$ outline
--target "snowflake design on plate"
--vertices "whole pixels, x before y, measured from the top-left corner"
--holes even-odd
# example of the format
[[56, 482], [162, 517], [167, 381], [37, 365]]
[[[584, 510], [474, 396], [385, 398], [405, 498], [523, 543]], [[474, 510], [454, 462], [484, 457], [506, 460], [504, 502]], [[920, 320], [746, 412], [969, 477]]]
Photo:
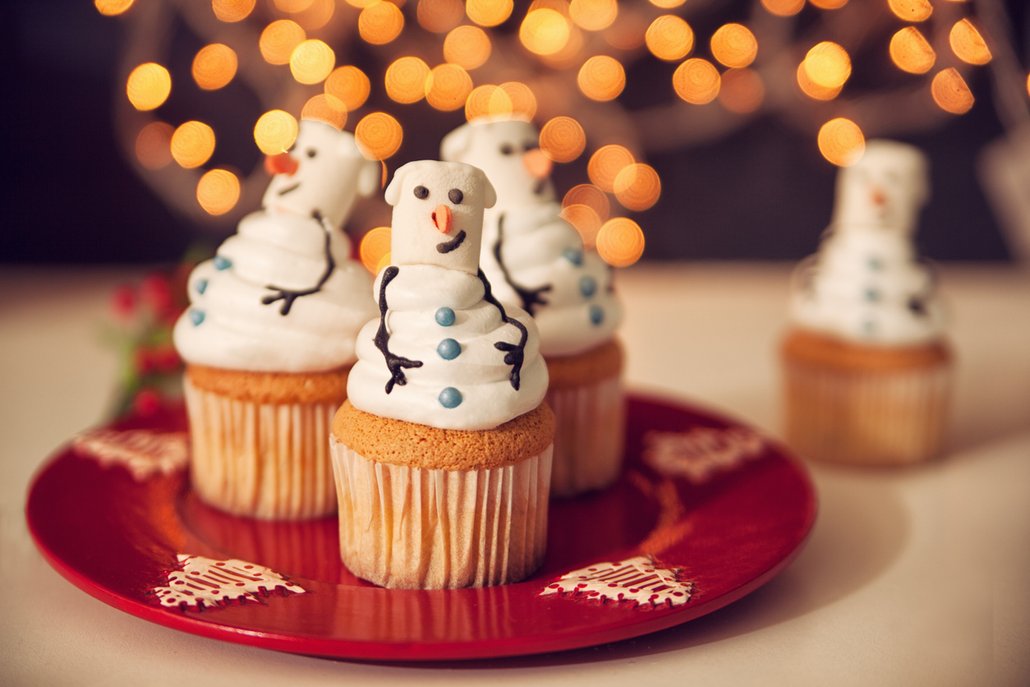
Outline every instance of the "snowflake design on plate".
[[307, 591], [300, 586], [287, 580], [280, 574], [266, 567], [238, 559], [216, 560], [194, 555], [178, 554], [180, 568], [170, 571], [167, 576], [167, 586], [156, 587], [151, 590], [158, 598], [162, 606], [186, 610], [220, 606], [231, 601], [259, 601], [273, 590], [279, 590], [288, 594], [301, 594]]
[[683, 579], [684, 571], [680, 568], [660, 566], [651, 556], [639, 556], [617, 562], [599, 563], [572, 571], [563, 575], [540, 592], [540, 596], [556, 595], [602, 603], [609, 602], [628, 602], [641, 609], [651, 609], [663, 606], [673, 607], [686, 604], [691, 598], [693, 583]]
[[643, 457], [646, 463], [663, 475], [674, 477], [683, 477], [695, 484], [703, 483], [719, 472], [729, 470], [746, 461], [756, 459], [764, 453], [765, 440], [752, 430], [737, 427], [720, 429], [714, 428], [699, 428], [684, 432], [649, 432], [645, 435]]
[[156, 474], [166, 475], [185, 468], [188, 461], [188, 450], [187, 435], [182, 432], [158, 432], [147, 430], [125, 430], [98, 429], [82, 433], [73, 440], [73, 448], [81, 454], [96, 459], [102, 466], [121, 465], [127, 469], [136, 481], [144, 481]]

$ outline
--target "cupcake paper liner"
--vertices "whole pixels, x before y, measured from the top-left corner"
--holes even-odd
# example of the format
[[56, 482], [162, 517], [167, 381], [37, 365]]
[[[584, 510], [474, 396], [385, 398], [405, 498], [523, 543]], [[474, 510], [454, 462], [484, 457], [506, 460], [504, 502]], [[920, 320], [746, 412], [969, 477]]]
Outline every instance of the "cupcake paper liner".
[[338, 403], [260, 403], [235, 399], [195, 387], [187, 380], [184, 386], [191, 433], [192, 455], [190, 474], [193, 489], [204, 502], [234, 514], [264, 519], [307, 519], [333, 514], [336, 505], [326, 438]]
[[624, 449], [626, 413], [620, 376], [614, 376], [588, 385], [549, 389], [546, 399], [556, 416], [556, 431], [551, 486], [551, 496], [566, 497], [608, 486], [616, 481], [621, 468]]
[[552, 448], [508, 466], [468, 471], [433, 469], [381, 463], [362, 456], [331, 436], [330, 442], [339, 503], [341, 561], [357, 576], [388, 588], [433, 589], [476, 587], [509, 583], [528, 577], [542, 563], [546, 547], [548, 496]]

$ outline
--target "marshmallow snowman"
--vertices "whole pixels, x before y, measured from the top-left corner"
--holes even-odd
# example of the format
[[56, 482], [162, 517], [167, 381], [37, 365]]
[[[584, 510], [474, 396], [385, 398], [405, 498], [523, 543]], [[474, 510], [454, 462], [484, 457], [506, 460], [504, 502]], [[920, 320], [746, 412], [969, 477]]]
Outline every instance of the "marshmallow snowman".
[[836, 230], [843, 231], [870, 229], [881, 229], [899, 233], [904, 238], [914, 233], [918, 213], [928, 199], [929, 192], [925, 157], [917, 148], [897, 142], [884, 140], [873, 140], [868, 142], [862, 158], [852, 166], [843, 169], [838, 175], [836, 203], [833, 224]]

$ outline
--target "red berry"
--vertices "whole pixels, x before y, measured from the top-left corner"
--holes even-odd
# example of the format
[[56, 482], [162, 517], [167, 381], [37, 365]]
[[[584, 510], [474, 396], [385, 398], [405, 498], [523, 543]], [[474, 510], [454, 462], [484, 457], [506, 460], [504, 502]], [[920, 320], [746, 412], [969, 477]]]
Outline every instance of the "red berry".
[[158, 393], [152, 389], [143, 389], [136, 394], [133, 403], [133, 408], [136, 413], [143, 416], [150, 416], [157, 412], [161, 406], [161, 399]]

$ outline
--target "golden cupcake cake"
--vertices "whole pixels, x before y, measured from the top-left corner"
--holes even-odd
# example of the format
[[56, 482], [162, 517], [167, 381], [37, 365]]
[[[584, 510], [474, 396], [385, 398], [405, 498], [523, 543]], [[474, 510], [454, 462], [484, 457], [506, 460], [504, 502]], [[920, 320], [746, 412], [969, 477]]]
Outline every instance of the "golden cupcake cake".
[[392, 588], [454, 588], [509, 583], [528, 576], [541, 564], [545, 549], [554, 419], [544, 400], [548, 379], [534, 322], [524, 311], [500, 304], [478, 265], [484, 209], [496, 202], [493, 188], [481, 170], [464, 164], [420, 160], [400, 167], [386, 191], [386, 200], [394, 207], [390, 259], [375, 278], [374, 294], [379, 316], [365, 325], [357, 340], [357, 360], [348, 379], [348, 398], [334, 418], [330, 442], [339, 500], [340, 550], [343, 563], [358, 577]]
[[532, 315], [541, 333], [541, 351], [547, 362], [551, 380], [547, 399], [557, 419], [551, 488], [554, 496], [571, 496], [610, 485], [619, 477], [623, 456], [626, 413], [622, 382], [623, 351], [614, 334], [622, 318], [622, 307], [614, 292], [611, 269], [593, 252], [585, 250], [580, 234], [563, 218], [550, 177], [551, 162], [538, 147], [539, 133], [531, 122], [508, 118], [483, 118], [467, 124], [450, 133], [441, 144], [444, 159], [464, 162], [482, 168], [497, 189], [498, 203], [485, 214], [481, 259], [483, 268], [502, 304], [521, 307]]
[[345, 397], [347, 373], [353, 362], [355, 334], [375, 311], [370, 302], [371, 279], [361, 265], [350, 259], [350, 246], [341, 228], [357, 195], [372, 195], [379, 187], [379, 166], [361, 156], [352, 135], [317, 120], [303, 120], [294, 149], [266, 161], [273, 178], [263, 199], [263, 208], [241, 219], [236, 232], [219, 247], [214, 258], [199, 265], [188, 278], [190, 306], [175, 325], [173, 341], [187, 365], [184, 383], [192, 446], [190, 476], [193, 489], [204, 502], [230, 513], [266, 519], [305, 519], [331, 514], [337, 506], [326, 440], [333, 414]]
[[928, 459], [940, 454], [947, 423], [952, 372], [952, 355], [944, 334], [944, 316], [932, 270], [917, 257], [913, 244], [918, 212], [928, 197], [926, 159], [915, 147], [895, 142], [870, 140], [861, 161], [839, 172], [835, 215], [817, 253], [797, 270], [791, 297], [791, 328], [782, 345], [787, 441], [802, 455], [820, 460], [864, 464], [908, 464]]

